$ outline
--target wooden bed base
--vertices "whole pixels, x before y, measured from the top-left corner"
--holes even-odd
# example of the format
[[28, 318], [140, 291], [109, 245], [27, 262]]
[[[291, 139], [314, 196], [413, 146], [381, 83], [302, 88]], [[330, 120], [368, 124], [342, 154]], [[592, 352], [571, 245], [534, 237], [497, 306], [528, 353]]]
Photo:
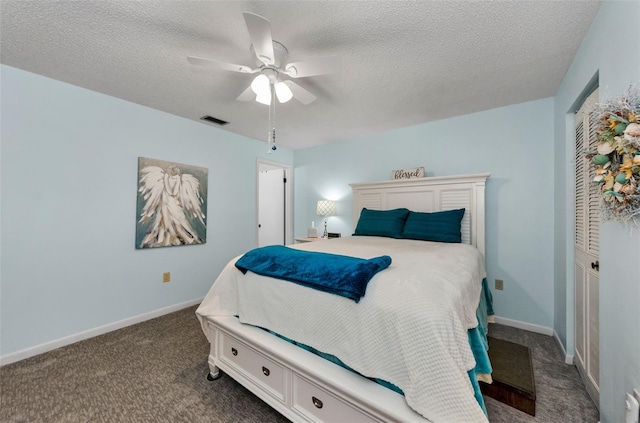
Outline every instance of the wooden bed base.
[[209, 358], [210, 379], [215, 379], [222, 370], [293, 422], [427, 422], [424, 418], [407, 406], [403, 396], [378, 384], [285, 341], [261, 329], [240, 323], [236, 316], [205, 318], [204, 328], [212, 342]]
[[[222, 370], [286, 417], [295, 422], [424, 422], [429, 421], [408, 407], [403, 396], [395, 392], [283, 340], [261, 329], [240, 323], [237, 317], [226, 316], [203, 319], [203, 329], [212, 342], [208, 361], [210, 370], [209, 379], [214, 380]], [[490, 174], [481, 174], [389, 181], [351, 185], [354, 193], [354, 225], [363, 207], [382, 210], [405, 207], [415, 211], [431, 212], [465, 207], [467, 211], [462, 223], [462, 241], [474, 245], [484, 254], [484, 221], [485, 217], [484, 196], [485, 181]]]

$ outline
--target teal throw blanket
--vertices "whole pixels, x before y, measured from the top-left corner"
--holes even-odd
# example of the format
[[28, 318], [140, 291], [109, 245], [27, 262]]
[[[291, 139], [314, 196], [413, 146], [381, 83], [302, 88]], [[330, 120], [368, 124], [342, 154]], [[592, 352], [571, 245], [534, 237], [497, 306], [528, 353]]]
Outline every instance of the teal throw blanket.
[[248, 270], [260, 275], [285, 280], [315, 289], [349, 298], [358, 303], [361, 297], [365, 295], [367, 284], [376, 273], [388, 267], [391, 263], [391, 257], [385, 255], [370, 259], [363, 259], [354, 257], [318, 252], [303, 251], [282, 246], [268, 246], [252, 250], [243, 255], [234, 265], [245, 274]]

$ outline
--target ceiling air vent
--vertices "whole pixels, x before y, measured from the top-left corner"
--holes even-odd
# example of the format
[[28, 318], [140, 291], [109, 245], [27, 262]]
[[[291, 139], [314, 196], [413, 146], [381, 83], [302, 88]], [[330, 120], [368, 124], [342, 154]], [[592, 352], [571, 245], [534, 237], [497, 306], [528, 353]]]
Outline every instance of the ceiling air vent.
[[222, 126], [223, 126], [229, 123], [229, 122], [223, 120], [207, 115], [202, 117], [199, 119], [206, 121]]

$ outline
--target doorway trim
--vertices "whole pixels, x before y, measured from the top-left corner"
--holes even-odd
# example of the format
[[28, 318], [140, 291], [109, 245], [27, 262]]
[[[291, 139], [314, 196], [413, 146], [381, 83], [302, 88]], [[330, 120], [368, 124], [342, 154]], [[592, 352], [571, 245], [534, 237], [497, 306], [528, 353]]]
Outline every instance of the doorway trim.
[[258, 247], [259, 233], [259, 217], [260, 213], [259, 206], [260, 206], [259, 197], [260, 171], [279, 169], [283, 169], [287, 181], [285, 185], [285, 238], [285, 245], [293, 244], [293, 210], [292, 206], [293, 184], [293, 168], [291, 164], [282, 163], [274, 161], [258, 158], [256, 162], [256, 206], [255, 229], [255, 243]]

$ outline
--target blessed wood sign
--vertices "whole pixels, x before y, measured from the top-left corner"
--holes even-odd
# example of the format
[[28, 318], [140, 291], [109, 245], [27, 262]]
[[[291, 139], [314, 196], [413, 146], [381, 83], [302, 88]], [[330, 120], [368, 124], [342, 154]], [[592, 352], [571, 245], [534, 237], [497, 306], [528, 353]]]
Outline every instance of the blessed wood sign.
[[415, 167], [417, 168], [412, 168], [396, 170], [392, 170], [392, 179], [405, 179], [420, 178], [424, 177], [424, 167]]

